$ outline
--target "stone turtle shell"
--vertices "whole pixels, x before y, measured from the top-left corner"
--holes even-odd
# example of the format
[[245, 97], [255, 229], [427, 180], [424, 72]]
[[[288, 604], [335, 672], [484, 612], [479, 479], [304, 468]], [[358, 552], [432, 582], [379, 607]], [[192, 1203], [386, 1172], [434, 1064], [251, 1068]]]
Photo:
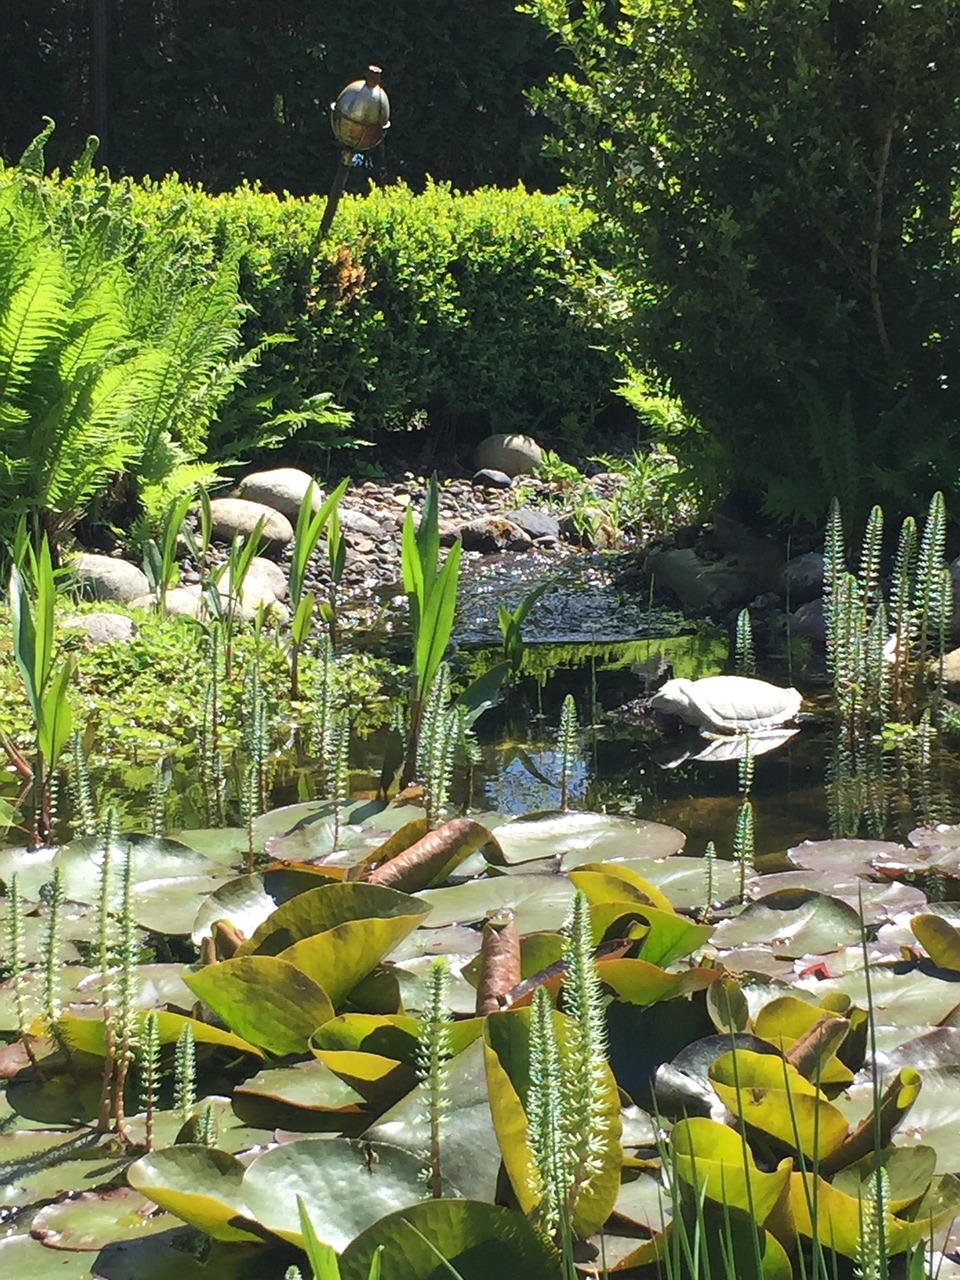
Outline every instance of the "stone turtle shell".
[[722, 734], [740, 734], [777, 727], [794, 718], [801, 707], [802, 696], [795, 688], [782, 688], [751, 677], [719, 675], [693, 681], [681, 678], [669, 681], [650, 699], [649, 706], [653, 709], [679, 716], [688, 723]]

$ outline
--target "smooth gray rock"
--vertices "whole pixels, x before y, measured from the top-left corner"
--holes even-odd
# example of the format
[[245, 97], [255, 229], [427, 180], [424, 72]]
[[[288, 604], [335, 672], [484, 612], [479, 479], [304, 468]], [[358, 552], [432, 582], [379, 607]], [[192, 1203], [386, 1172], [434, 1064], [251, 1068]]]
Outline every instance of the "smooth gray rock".
[[560, 536], [560, 520], [555, 516], [544, 511], [529, 507], [516, 509], [509, 512], [509, 519], [532, 538], [537, 539], [550, 537], [555, 539]]
[[807, 638], [820, 649], [824, 649], [826, 644], [826, 625], [822, 597], [802, 605], [790, 615], [790, 628], [793, 633]]
[[136, 635], [137, 629], [136, 623], [127, 615], [107, 612], [96, 612], [65, 619], [61, 624], [63, 628], [82, 632], [89, 644], [96, 645], [114, 642], [127, 643]]
[[262, 517], [264, 521], [262, 535], [265, 542], [276, 547], [287, 546], [293, 539], [293, 528], [287, 518], [279, 512], [265, 505], [239, 498], [226, 498], [210, 501], [212, 539], [229, 543], [237, 536], [249, 537]]
[[693, 614], [709, 613], [715, 615], [744, 607], [757, 596], [780, 587], [780, 569], [765, 562], [757, 564], [726, 560], [706, 561], [700, 558], [693, 549], [668, 549], [652, 552], [644, 559], [643, 574], [647, 581], [652, 577], [657, 589], [668, 589], [677, 598], [684, 611]]
[[486, 438], [477, 446], [474, 457], [477, 469], [499, 471], [510, 477], [532, 473], [543, 460], [542, 448], [532, 437], [521, 434], [497, 434]]
[[[251, 561], [242, 586], [242, 593], [250, 593], [252, 598], [255, 594], [265, 600], [270, 598], [278, 600], [286, 599], [288, 592], [288, 580], [283, 568], [275, 562], [264, 557], [256, 556]], [[220, 580], [221, 591], [229, 590], [230, 582], [229, 570], [226, 570]]]
[[338, 513], [341, 528], [374, 539], [378, 538], [381, 533], [381, 525], [375, 520], [363, 513], [350, 508], [345, 508], [341, 506]]
[[149, 582], [142, 570], [126, 560], [94, 553], [83, 552], [74, 563], [74, 569], [86, 595], [98, 600], [128, 602], [149, 591]]
[[315, 486], [311, 509], [316, 513], [324, 499], [324, 493], [313, 477], [298, 468], [278, 468], [253, 473], [243, 478], [238, 487], [238, 496], [243, 499], [259, 503], [279, 512], [295, 523], [302, 503], [311, 485]]
[[486, 553], [527, 550], [533, 545], [530, 535], [504, 516], [488, 516], [471, 521], [461, 526], [460, 533], [464, 550]]
[[472, 484], [476, 487], [491, 490], [505, 490], [513, 487], [513, 480], [511, 476], [502, 471], [490, 468], [485, 468], [477, 471], [472, 478]]

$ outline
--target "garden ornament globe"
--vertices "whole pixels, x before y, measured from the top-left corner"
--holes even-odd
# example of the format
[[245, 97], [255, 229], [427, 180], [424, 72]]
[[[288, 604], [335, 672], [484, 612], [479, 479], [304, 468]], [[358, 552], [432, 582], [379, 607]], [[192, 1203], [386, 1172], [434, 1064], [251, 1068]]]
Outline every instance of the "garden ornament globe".
[[341, 149], [340, 162], [329, 193], [323, 217], [317, 237], [318, 241], [324, 238], [331, 224], [355, 154], [371, 149], [378, 144], [389, 127], [389, 100], [381, 82], [381, 68], [370, 65], [364, 79], [355, 80], [346, 86], [331, 105], [330, 123], [333, 134]]

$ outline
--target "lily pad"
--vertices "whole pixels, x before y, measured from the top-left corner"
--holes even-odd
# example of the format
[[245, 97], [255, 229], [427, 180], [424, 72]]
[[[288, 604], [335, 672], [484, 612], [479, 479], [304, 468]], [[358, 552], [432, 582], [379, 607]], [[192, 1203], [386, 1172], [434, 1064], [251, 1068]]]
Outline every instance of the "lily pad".
[[382, 1247], [390, 1261], [391, 1280], [445, 1280], [452, 1272], [464, 1280], [486, 1280], [495, 1275], [523, 1276], [525, 1280], [554, 1280], [557, 1274], [557, 1255], [521, 1214], [511, 1209], [469, 1200], [441, 1200], [424, 1202], [388, 1216], [368, 1228], [346, 1248], [340, 1260], [342, 1280], [367, 1280], [376, 1251]]
[[325, 991], [310, 978], [290, 963], [272, 956], [253, 955], [240, 957], [207, 966], [186, 975], [187, 986], [244, 1039], [279, 1056], [306, 1052], [308, 1041], [314, 1030], [333, 1015], [333, 1007]]
[[600, 862], [642, 857], [660, 858], [676, 853], [683, 847], [685, 836], [677, 829], [655, 822], [615, 815], [577, 811], [558, 811], [515, 818], [494, 828], [493, 833], [502, 851], [504, 866], [546, 859], [565, 859], [568, 865], [576, 864], [568, 855], [574, 855], [582, 861]]
[[302, 1196], [309, 1207], [311, 1221], [319, 1239], [339, 1251], [367, 1227], [394, 1210], [407, 1208], [421, 1200], [424, 1188], [420, 1177], [423, 1160], [409, 1153], [380, 1143], [360, 1144], [339, 1138], [301, 1140], [272, 1148], [251, 1163], [241, 1186], [247, 1213], [269, 1231], [298, 1246], [303, 1244], [296, 1197]]
[[103, 1191], [87, 1191], [71, 1199], [44, 1207], [33, 1217], [30, 1233], [50, 1249], [80, 1251], [100, 1250], [109, 1244], [168, 1231], [177, 1223], [165, 1214], [156, 1214], [156, 1205], [128, 1186]]
[[[135, 833], [118, 835], [110, 845], [111, 887], [111, 903], [119, 909], [122, 892], [122, 870], [129, 847], [131, 856], [135, 900], [140, 887], [154, 881], [201, 877], [214, 877], [214, 887], [223, 880], [224, 872], [222, 865], [207, 859], [189, 847], [172, 840]], [[104, 842], [95, 836], [73, 841], [60, 849], [52, 863], [62, 869], [65, 896], [73, 900], [92, 903], [97, 901], [100, 893], [104, 855]]]
[[421, 891], [416, 898], [431, 910], [421, 925], [426, 928], [437, 928], [459, 923], [481, 922], [489, 914], [509, 909], [514, 912], [519, 933], [559, 930], [568, 915], [575, 891], [566, 877], [516, 876], [496, 876], [438, 889]]
[[[493, 1126], [488, 1097], [482, 1045], [478, 1040], [451, 1061], [447, 1069], [446, 1103], [442, 1126], [442, 1157], [444, 1173], [468, 1199], [494, 1201], [501, 1157]], [[366, 1132], [366, 1138], [399, 1147], [422, 1159], [430, 1144], [427, 1085], [421, 1084], [384, 1113]]]
[[61, 1131], [30, 1130], [0, 1134], [0, 1208], [21, 1207], [43, 1200], [54, 1199], [70, 1191], [97, 1187], [116, 1177], [125, 1162], [106, 1147], [101, 1136], [90, 1130], [82, 1130], [71, 1136]]
[[808, 954], [824, 955], [860, 940], [862, 927], [860, 917], [847, 903], [825, 895], [806, 891], [781, 890], [750, 904], [736, 916], [721, 923], [714, 931], [712, 941], [719, 950], [736, 949], [740, 944], [769, 946], [776, 955], [794, 957]]
[[203, 1146], [184, 1144], [146, 1154], [129, 1166], [126, 1174], [130, 1185], [162, 1208], [218, 1240], [231, 1241], [256, 1241], [260, 1236], [233, 1223], [233, 1219], [244, 1216], [244, 1204], [240, 1188], [247, 1169], [240, 1160], [226, 1152]]
[[351, 922], [368, 922], [378, 917], [382, 921], [397, 921], [397, 940], [413, 929], [426, 911], [416, 898], [388, 888], [357, 883], [339, 883], [320, 886], [299, 894], [276, 909], [257, 929], [245, 944], [237, 951], [238, 956], [257, 954], [275, 956], [302, 940]]

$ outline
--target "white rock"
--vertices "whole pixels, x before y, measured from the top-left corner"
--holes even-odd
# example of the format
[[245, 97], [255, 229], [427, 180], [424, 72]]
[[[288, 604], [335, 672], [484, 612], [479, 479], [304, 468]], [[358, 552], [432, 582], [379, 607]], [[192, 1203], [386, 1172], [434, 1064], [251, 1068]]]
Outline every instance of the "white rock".
[[251, 536], [260, 518], [264, 520], [262, 535], [266, 542], [280, 547], [288, 545], [293, 539], [293, 527], [285, 516], [269, 506], [239, 498], [214, 499], [210, 504], [212, 539], [229, 543], [237, 536]]
[[532, 473], [543, 460], [543, 450], [532, 437], [521, 434], [498, 434], [485, 438], [476, 448], [474, 457], [477, 470], [499, 471], [510, 477]]
[[126, 560], [99, 554], [84, 552], [76, 560], [73, 567], [86, 593], [95, 599], [128, 602], [149, 591], [149, 582], [142, 570]]
[[135, 636], [137, 629], [135, 622], [127, 615], [107, 612], [96, 612], [65, 619], [62, 624], [62, 628], [82, 631], [90, 644], [97, 645], [112, 642], [128, 642]]
[[238, 496], [246, 500], [259, 503], [279, 512], [295, 523], [302, 503], [309, 489], [313, 485], [312, 511], [317, 512], [324, 499], [324, 493], [313, 477], [298, 468], [278, 468], [254, 473], [243, 478], [238, 487]]

